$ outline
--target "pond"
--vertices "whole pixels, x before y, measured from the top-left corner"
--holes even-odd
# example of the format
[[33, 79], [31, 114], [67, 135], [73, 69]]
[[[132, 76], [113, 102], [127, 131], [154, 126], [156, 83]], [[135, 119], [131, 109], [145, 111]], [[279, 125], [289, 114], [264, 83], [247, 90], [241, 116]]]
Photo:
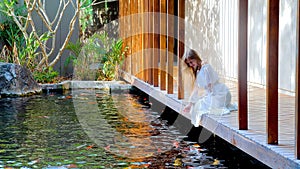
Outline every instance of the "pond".
[[[219, 152], [215, 150], [211, 151], [207, 148], [215, 149], [215, 139], [205, 147], [196, 142], [188, 141], [184, 141], [187, 137], [178, 130], [175, 126], [168, 124], [168, 121], [160, 119], [160, 112], [154, 111], [146, 105], [141, 103], [141, 97], [137, 95], [126, 92], [110, 93], [105, 90], [87, 90], [79, 90], [67, 91], [63, 93], [49, 93], [27, 97], [15, 98], [0, 98], [0, 168], [87, 168], [230, 168], [232, 165], [223, 160], [216, 157], [214, 152]], [[255, 162], [253, 166], [264, 166]]]

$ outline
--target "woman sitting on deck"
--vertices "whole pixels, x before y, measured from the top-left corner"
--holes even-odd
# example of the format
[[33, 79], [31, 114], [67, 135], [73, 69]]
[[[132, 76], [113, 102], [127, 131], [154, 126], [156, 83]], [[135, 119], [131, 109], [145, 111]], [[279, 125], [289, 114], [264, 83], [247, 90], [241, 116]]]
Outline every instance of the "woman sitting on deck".
[[[217, 72], [213, 69], [211, 65], [206, 63], [203, 63], [200, 57], [195, 50], [189, 50], [184, 59], [184, 61], [188, 67], [192, 69], [195, 77], [195, 82], [193, 90], [191, 95], [189, 99], [189, 104], [183, 109], [184, 113], [190, 112], [191, 116], [191, 123], [196, 127], [198, 127], [200, 123], [201, 117], [204, 114], [214, 114], [221, 115], [230, 113], [230, 111], [237, 110], [236, 106], [231, 104], [231, 94], [228, 87], [223, 83], [219, 82], [219, 78]], [[199, 90], [200, 88], [204, 89], [204, 93], [200, 97]]]

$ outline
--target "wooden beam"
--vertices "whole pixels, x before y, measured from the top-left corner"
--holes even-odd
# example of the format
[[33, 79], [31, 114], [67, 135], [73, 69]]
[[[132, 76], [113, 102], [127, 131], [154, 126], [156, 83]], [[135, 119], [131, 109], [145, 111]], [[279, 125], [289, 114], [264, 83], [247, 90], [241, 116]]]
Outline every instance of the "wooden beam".
[[142, 22], [143, 15], [143, 11], [142, 4], [143, 6], [143, 1], [138, 1], [137, 7], [138, 5], [137, 18], [137, 30], [138, 28], [137, 37], [137, 49], [138, 57], [137, 55], [138, 63], [138, 78], [143, 79], [143, 57], [142, 53], [143, 49], [143, 20]]
[[160, 18], [160, 89], [162, 90], [166, 90], [166, 70], [167, 52], [167, 0], [160, 0], [160, 9], [161, 13]]
[[153, 83], [154, 87], [158, 87], [159, 85], [159, 73], [158, 69], [159, 59], [160, 50], [159, 52], [160, 44], [160, 18], [159, 14], [160, 10], [160, 5], [159, 0], [154, 0], [154, 5], [153, 9], [154, 13], [153, 20], [154, 18], [154, 25], [153, 23], [154, 29], [153, 27], [154, 31], [153, 38], [154, 38], [153, 55]]
[[149, 67], [148, 73], [149, 79], [148, 83], [152, 85], [153, 85], [153, 55], [154, 39], [153, 33], [154, 23], [153, 15], [154, 5], [154, 0], [149, 0], [149, 34], [148, 32], [149, 38], [149, 43], [148, 54], [149, 54], [147, 59], [148, 63], [148, 69]]
[[137, 74], [137, 57], [136, 53], [137, 45], [137, 40], [136, 36], [137, 28], [137, 20], [136, 16], [137, 12], [137, 0], [132, 0], [128, 3], [130, 3], [130, 12], [129, 10], [130, 16], [130, 20], [131, 20], [130, 24], [130, 28], [131, 46], [131, 73], [136, 76]]
[[143, 0], [143, 75], [144, 79], [142, 79], [146, 82], [148, 82], [149, 78], [148, 73], [148, 63], [147, 65], [148, 60], [147, 60], [149, 56], [147, 55], [149, 55], [147, 51], [149, 47], [149, 33], [148, 35], [149, 29], [148, 17], [149, 7], [149, 1], [147, 0]]
[[296, 82], [295, 80], [296, 87], [296, 91], [295, 100], [296, 98], [295, 105], [295, 117], [296, 123], [295, 121], [296, 127], [295, 131], [296, 135], [296, 146], [295, 150], [296, 154], [296, 157], [299, 161], [300, 157], [300, 120], [300, 98], [299, 94], [300, 90], [299, 86], [300, 82], [300, 45], [300, 30], [299, 32], [300, 24], [300, 16], [299, 18], [300, 10], [300, 3], [298, 0], [298, 15], [297, 22], [298, 32], [297, 38], [298, 36], [298, 54], [296, 62]]
[[[125, 44], [124, 33], [124, 22], [123, 24], [124, 18], [124, 2], [125, 1], [121, 0], [119, 2], [119, 26], [120, 24], [119, 28], [120, 27], [119, 31], [120, 37], [123, 41], [123, 44], [122, 49], [124, 50], [126, 46]], [[122, 70], [126, 70], [126, 59], [122, 65]]]
[[267, 28], [267, 63], [266, 67], [267, 71], [266, 86], [266, 98], [267, 122], [268, 144], [278, 144], [278, 50], [279, 28], [279, 0], [268, 0], [268, 16], [267, 23], [268, 21]]
[[131, 22], [131, 18], [129, 17], [130, 13], [130, 2], [128, 1], [124, 1], [124, 11], [125, 11], [124, 15], [126, 19], [125, 20], [124, 26], [125, 28], [124, 33], [126, 38], [125, 45], [129, 47], [127, 51], [127, 57], [126, 55], [127, 61], [127, 72], [133, 73], [132, 72], [132, 59], [131, 55], [132, 47], [131, 41], [132, 37], [128, 35], [130, 35]]
[[167, 27], [168, 33], [168, 43], [167, 64], [167, 93], [169, 94], [173, 94], [174, 90], [173, 81], [173, 75], [174, 49], [174, 0], [168, 0], [167, 8], [168, 10], [168, 21]]
[[182, 63], [181, 61], [184, 54], [184, 50], [185, 32], [185, 0], [178, 0], [178, 60], [178, 73], [177, 71], [178, 77], [178, 99], [184, 99], [184, 85], [182, 75], [183, 77], [182, 73], [181, 68], [182, 70]]
[[141, 28], [140, 32], [141, 40], [141, 48], [140, 50], [141, 54], [140, 58], [141, 56], [141, 70], [140, 68], [141, 79], [145, 81], [144, 63], [145, 62], [144, 53], [145, 44], [144, 43], [145, 39], [144, 28], [144, 17], [145, 13], [144, 0], [141, 0], [140, 3], [140, 16]]
[[247, 36], [248, 20], [248, 0], [240, 0], [239, 3], [239, 23], [238, 48], [238, 107], [239, 129], [242, 130], [247, 130], [248, 128], [248, 100], [247, 81], [247, 54], [248, 50], [247, 45], [248, 40]]

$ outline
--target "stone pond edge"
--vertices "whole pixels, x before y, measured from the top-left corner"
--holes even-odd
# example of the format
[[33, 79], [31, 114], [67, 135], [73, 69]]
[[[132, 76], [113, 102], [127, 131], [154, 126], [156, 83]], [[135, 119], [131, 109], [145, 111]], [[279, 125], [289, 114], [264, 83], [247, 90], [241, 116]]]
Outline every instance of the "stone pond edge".
[[133, 86], [123, 81], [79, 81], [67, 80], [69, 81], [64, 81], [59, 83], [51, 84], [41, 84], [42, 88], [42, 89], [44, 92], [51, 91], [60, 91], [67, 90], [86, 89], [102, 89], [107, 90], [111, 92], [116, 92], [120, 91], [129, 90]]

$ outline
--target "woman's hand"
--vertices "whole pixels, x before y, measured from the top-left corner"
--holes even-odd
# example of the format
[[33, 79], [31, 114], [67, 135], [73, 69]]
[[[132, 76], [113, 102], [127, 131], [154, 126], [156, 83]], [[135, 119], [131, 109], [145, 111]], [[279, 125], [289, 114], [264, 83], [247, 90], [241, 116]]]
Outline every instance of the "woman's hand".
[[183, 112], [186, 113], [190, 112], [191, 108], [193, 104], [191, 103], [190, 103], [184, 107]]

